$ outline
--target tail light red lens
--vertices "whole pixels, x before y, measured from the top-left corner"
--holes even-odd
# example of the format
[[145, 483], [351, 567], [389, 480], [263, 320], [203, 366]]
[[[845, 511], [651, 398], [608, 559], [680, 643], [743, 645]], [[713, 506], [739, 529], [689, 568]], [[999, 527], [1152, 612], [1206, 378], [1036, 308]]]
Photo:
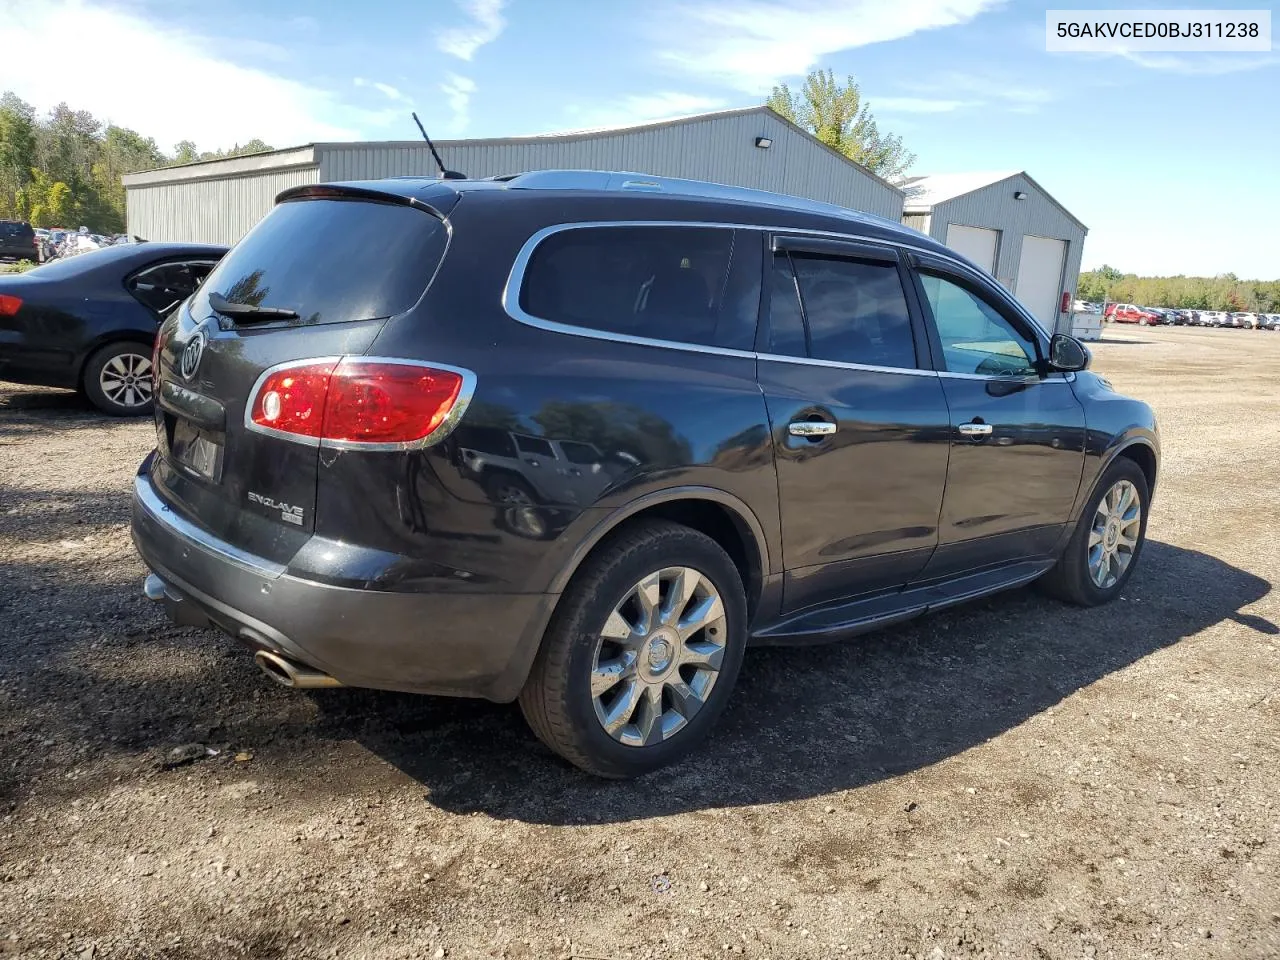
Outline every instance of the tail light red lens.
[[249, 428], [328, 446], [373, 449], [392, 449], [412, 445], [431, 438], [460, 406], [466, 404], [469, 372], [404, 361], [347, 359], [306, 361], [267, 371], [254, 392], [246, 420]]
[[0, 316], [15, 316], [23, 302], [21, 298], [12, 295], [0, 294]]
[[331, 376], [338, 361], [331, 360], [312, 363], [295, 364], [269, 372], [257, 387], [250, 409], [250, 418], [253, 424], [270, 432], [317, 440], [322, 437], [325, 406]]

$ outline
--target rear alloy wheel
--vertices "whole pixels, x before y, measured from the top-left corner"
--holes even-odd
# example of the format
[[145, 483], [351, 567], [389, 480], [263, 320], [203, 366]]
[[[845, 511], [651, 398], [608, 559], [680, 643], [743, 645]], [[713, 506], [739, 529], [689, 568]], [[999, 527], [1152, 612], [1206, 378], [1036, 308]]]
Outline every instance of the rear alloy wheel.
[[139, 343], [121, 342], [107, 345], [93, 354], [86, 364], [82, 379], [84, 393], [92, 403], [102, 411], [115, 416], [138, 416], [151, 413], [153, 394], [152, 367], [149, 348]]
[[730, 558], [714, 540], [689, 528], [663, 521], [628, 526], [588, 559], [561, 600], [520, 698], [520, 707], [535, 734], [554, 751], [591, 774], [614, 778], [634, 777], [679, 760], [699, 744], [725, 706], [737, 676], [745, 646], [746, 602], [740, 575]]
[[1096, 486], [1094, 493], [1076, 525], [1073, 535], [1056, 566], [1041, 579], [1040, 584], [1050, 594], [1080, 606], [1097, 606], [1117, 597], [1135, 568], [1144, 543], [1149, 501], [1149, 490], [1145, 475], [1134, 461], [1122, 456], [1113, 462]]

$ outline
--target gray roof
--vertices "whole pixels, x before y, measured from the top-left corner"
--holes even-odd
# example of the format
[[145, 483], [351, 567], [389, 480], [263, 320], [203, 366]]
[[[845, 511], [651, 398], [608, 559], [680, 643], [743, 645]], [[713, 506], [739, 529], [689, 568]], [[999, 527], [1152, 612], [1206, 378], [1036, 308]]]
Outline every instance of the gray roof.
[[[123, 184], [128, 187], [224, 175], [229, 176], [318, 163], [318, 155], [325, 150], [370, 145], [360, 141], [319, 142], [238, 157], [217, 159], [170, 166], [123, 176]], [[767, 113], [862, 174], [895, 191], [902, 192], [902, 188], [893, 184], [819, 140], [807, 131], [763, 105], [759, 105], [617, 127], [514, 137], [435, 141], [436, 146], [442, 151], [465, 144], [477, 146], [536, 143], [550, 140], [568, 142], [597, 139], [704, 122], [720, 118], [759, 113]], [[421, 140], [377, 142], [377, 146], [389, 148], [420, 148]]]
[[1003, 171], [936, 174], [911, 177], [904, 184], [905, 193], [904, 212], [908, 214], [928, 214], [937, 205], [1017, 177], [1023, 178], [1070, 220], [1087, 232], [1087, 227], [1025, 171]]

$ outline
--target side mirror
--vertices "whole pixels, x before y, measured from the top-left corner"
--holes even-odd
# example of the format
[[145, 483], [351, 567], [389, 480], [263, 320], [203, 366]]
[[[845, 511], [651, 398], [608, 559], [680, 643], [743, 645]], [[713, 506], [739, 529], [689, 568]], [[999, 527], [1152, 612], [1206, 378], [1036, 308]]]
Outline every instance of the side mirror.
[[1049, 365], [1052, 370], [1062, 372], [1075, 372], [1087, 369], [1091, 360], [1091, 354], [1085, 345], [1073, 337], [1063, 334], [1054, 334], [1050, 340], [1049, 355]]

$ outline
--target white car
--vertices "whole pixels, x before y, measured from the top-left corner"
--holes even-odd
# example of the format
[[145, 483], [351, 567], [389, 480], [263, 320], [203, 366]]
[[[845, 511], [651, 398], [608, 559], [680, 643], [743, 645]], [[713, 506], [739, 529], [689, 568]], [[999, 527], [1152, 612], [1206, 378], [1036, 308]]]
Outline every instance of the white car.
[[1200, 325], [1211, 327], [1221, 327], [1230, 325], [1228, 314], [1221, 311], [1202, 311], [1200, 314]]
[[1259, 317], [1255, 314], [1251, 313], [1235, 313], [1233, 316], [1233, 326], [1241, 327], [1249, 329], [1256, 329], [1260, 323]]

